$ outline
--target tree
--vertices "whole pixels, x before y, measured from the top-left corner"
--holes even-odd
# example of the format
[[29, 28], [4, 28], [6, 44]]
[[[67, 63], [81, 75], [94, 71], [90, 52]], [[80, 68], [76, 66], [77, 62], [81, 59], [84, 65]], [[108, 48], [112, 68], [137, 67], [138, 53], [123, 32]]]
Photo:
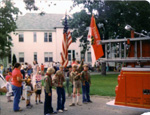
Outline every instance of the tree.
[[16, 22], [18, 16], [19, 10], [19, 9], [13, 6], [12, 2], [9, 0], [3, 0], [3, 2], [2, 0], [3, 6], [0, 7], [0, 57], [2, 60], [9, 55], [11, 48], [12, 44], [10, 34], [11, 32], [15, 32], [16, 27], [17, 29]]
[[14, 66], [17, 61], [16, 56], [14, 53], [13, 56], [12, 65]]
[[83, 59], [86, 51], [89, 47], [88, 48], [89, 41], [87, 41], [87, 34], [88, 30], [87, 27], [89, 26], [90, 20], [90, 15], [87, 14], [85, 10], [82, 10], [81, 12], [73, 14], [73, 15], [72, 19], [70, 16], [68, 21], [69, 23], [69, 28], [73, 29], [72, 36], [73, 42], [74, 42], [77, 40], [75, 39], [80, 37], [80, 46], [78, 46], [83, 48], [83, 50], [81, 52], [82, 55], [83, 53]]
[[90, 19], [92, 15], [93, 11], [95, 11], [96, 12], [95, 17], [97, 25], [101, 24], [100, 23], [104, 25], [103, 28], [98, 28], [100, 31], [101, 39], [117, 39], [126, 37], [130, 37], [130, 32], [124, 30], [125, 25], [128, 24], [135, 28], [137, 32], [149, 32], [150, 30], [149, 25], [150, 27], [150, 4], [146, 1], [112, 1], [84, 0], [73, 0], [74, 2], [73, 7], [74, 7], [81, 4], [84, 5], [84, 9], [87, 9], [80, 12], [73, 14], [73, 18], [70, 18], [70, 28], [74, 29], [72, 35], [74, 39], [79, 38], [81, 39], [79, 40], [85, 44], [82, 46], [84, 50], [87, 50], [89, 48], [86, 46], [88, 43], [87, 36], [88, 32], [87, 27], [91, 26], [90, 25]]

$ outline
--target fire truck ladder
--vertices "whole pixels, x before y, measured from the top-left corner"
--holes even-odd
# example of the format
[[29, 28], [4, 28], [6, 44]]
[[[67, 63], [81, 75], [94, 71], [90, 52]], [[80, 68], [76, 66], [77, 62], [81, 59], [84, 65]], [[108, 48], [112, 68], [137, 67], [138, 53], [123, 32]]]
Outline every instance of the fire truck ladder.
[[[142, 56], [144, 55], [142, 54], [146, 52], [150, 54], [150, 49], [147, 50], [149, 51], [143, 51], [145, 50], [141, 48], [143, 48], [145, 43], [143, 42], [149, 42], [150, 44], [150, 37], [148, 36], [144, 37], [133, 38], [123, 39], [117, 39], [105, 40], [101, 40], [99, 43], [103, 45], [105, 45], [105, 58], [100, 58], [100, 61], [103, 62], [145, 62], [150, 61], [150, 56]], [[129, 56], [127, 55], [129, 51], [130, 47], [133, 43], [134, 51], [135, 52], [131, 52], [135, 54], [131, 57], [127, 57]], [[130, 44], [127, 44], [128, 41], [130, 41]]]

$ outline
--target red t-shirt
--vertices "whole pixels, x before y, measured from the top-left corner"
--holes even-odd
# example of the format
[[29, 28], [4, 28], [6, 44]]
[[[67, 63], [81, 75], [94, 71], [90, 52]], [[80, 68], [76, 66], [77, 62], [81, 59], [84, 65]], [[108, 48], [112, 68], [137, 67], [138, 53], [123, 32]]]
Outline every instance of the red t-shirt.
[[23, 77], [19, 69], [15, 68], [12, 72], [12, 85], [19, 87], [23, 86], [22, 85], [22, 82], [17, 81], [17, 77], [23, 78]]
[[41, 65], [41, 71], [44, 71], [44, 65]]
[[12, 79], [12, 76], [8, 75], [7, 75], [5, 79], [6, 79], [7, 82], [9, 82], [9, 79]]

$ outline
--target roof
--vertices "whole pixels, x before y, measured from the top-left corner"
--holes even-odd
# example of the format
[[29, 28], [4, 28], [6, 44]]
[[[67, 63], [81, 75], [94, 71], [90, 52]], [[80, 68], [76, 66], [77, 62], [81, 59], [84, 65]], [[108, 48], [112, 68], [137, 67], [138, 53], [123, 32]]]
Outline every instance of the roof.
[[63, 20], [64, 14], [46, 14], [41, 16], [40, 14], [36, 13], [28, 13], [23, 16], [19, 16], [17, 21], [16, 21], [18, 29], [17, 27], [17, 30], [51, 30], [58, 27], [63, 27], [61, 20], [62, 18]]

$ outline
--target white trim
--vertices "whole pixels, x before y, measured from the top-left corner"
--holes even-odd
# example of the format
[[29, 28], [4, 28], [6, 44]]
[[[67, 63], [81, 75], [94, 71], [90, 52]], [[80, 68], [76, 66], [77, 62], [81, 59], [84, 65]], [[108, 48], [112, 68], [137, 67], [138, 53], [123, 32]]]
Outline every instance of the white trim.
[[149, 112], [149, 109], [137, 107], [134, 107], [122, 105], [115, 105], [115, 100], [113, 100], [111, 101], [106, 103], [107, 106], [111, 106], [111, 107], [120, 109], [120, 108], [125, 110], [128, 111], [126, 110], [131, 110], [140, 111]]
[[125, 71], [150, 71], [150, 68], [129, 68], [123, 67], [122, 70]]

